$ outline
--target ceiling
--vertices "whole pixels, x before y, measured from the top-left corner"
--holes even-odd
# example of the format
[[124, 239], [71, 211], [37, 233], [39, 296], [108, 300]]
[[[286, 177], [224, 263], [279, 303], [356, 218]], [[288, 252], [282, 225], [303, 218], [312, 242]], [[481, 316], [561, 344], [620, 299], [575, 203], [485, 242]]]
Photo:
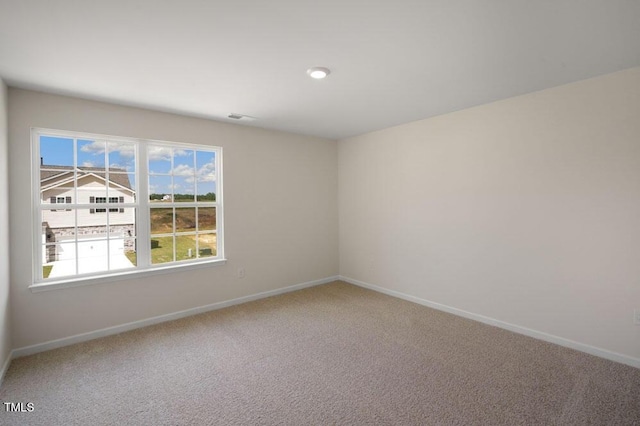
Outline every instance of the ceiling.
[[[246, 0], [242, 1], [186, 0], [175, 1], [135, 0], [81, 1], [73, 0], [0, 0], [0, 75], [7, 85], [233, 122], [227, 117], [231, 112], [257, 117], [249, 125], [335, 139], [343, 138], [640, 65], [640, 0], [422, 0], [418, 1], [400, 0]], [[312, 66], [326, 66], [333, 71], [324, 81], [310, 79], [305, 71]]]

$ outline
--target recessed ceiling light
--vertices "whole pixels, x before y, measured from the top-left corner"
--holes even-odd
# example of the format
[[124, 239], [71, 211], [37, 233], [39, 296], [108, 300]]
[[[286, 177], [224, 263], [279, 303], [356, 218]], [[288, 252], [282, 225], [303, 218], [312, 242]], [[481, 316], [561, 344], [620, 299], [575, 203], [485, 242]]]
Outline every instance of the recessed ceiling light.
[[307, 74], [311, 77], [315, 79], [322, 79], [326, 77], [330, 74], [330, 70], [328, 68], [322, 67], [312, 67], [307, 70]]

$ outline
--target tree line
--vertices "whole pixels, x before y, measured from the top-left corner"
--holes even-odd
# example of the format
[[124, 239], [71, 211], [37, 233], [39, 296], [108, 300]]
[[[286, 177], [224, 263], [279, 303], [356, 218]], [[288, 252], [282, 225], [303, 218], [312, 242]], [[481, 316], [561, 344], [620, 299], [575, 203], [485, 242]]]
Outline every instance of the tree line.
[[[175, 202], [184, 201], [194, 201], [194, 194], [174, 194], [173, 198]], [[198, 194], [198, 201], [216, 201], [216, 193], [211, 192], [204, 194]], [[149, 196], [151, 201], [159, 201], [163, 200], [165, 196], [171, 194], [162, 194], [154, 193]]]

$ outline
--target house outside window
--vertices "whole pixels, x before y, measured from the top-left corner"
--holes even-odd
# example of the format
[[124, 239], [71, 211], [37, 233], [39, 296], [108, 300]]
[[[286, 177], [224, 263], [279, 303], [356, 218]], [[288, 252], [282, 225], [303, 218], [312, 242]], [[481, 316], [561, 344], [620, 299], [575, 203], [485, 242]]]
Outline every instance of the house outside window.
[[[64, 203], [70, 204], [72, 199], [73, 198], [69, 196], [63, 197], [59, 197], [54, 196], [50, 197], [50, 203], [53, 204], [66, 204]], [[70, 209], [68, 209], [60, 210], [56, 209], [51, 211], [70, 211]]]
[[222, 151], [220, 147], [163, 142], [50, 130], [34, 129], [32, 133], [34, 160], [34, 181], [40, 182], [34, 193], [35, 216], [34, 221], [34, 281], [38, 284], [149, 270], [156, 268], [215, 262], [223, 259], [222, 231], [221, 162]]

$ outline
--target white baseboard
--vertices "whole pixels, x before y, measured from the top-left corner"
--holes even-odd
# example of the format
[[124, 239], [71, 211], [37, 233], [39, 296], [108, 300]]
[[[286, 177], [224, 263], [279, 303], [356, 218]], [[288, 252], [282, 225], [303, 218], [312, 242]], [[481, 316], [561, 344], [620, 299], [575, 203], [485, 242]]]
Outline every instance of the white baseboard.
[[14, 351], [10, 351], [0, 371], [0, 386], [1, 388], [6, 373], [8, 369], [12, 359], [14, 358]]
[[94, 331], [75, 335], [25, 347], [14, 349], [10, 358], [4, 368], [8, 368], [9, 362], [12, 359], [66, 346], [124, 332], [143, 327], [203, 313], [257, 300], [298, 290], [314, 286], [328, 283], [339, 279], [339, 277], [334, 276], [281, 288], [238, 298], [167, 314], [146, 319], [127, 323]]
[[396, 291], [384, 288], [340, 275], [339, 279], [346, 282], [381, 293], [402, 299], [422, 305], [459, 316], [494, 326], [541, 340], [563, 346], [613, 361], [628, 365], [633, 367], [640, 368], [640, 359], [617, 353], [560, 337], [539, 331], [516, 325], [492, 318], [459, 309], [413, 296]]

